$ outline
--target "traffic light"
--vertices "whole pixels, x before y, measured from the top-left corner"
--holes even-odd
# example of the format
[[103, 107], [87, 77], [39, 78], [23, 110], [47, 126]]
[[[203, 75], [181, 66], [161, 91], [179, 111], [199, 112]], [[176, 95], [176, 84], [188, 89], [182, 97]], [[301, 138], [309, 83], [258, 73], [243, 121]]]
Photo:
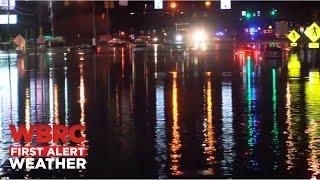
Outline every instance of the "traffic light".
[[273, 18], [274, 17], [277, 15], [278, 10], [273, 8], [272, 10], [271, 8], [270, 14]]
[[250, 12], [247, 12], [245, 16], [247, 20], [251, 19], [252, 15]]

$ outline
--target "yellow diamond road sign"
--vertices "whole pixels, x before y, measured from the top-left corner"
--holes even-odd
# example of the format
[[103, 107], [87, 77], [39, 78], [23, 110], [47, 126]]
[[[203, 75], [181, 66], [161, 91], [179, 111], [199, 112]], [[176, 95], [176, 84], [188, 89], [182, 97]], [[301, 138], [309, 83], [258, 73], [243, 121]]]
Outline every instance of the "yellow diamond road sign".
[[320, 37], [320, 27], [315, 23], [312, 24], [308, 27], [307, 28], [304, 33], [312, 42], [316, 42]]
[[294, 30], [292, 30], [287, 36], [288, 39], [293, 43], [295, 43], [300, 37], [300, 35]]

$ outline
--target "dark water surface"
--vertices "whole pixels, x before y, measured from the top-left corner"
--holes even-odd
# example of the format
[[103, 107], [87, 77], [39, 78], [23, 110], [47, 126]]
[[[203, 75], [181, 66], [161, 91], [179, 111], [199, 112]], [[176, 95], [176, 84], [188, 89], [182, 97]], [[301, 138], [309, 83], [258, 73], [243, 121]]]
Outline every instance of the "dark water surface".
[[[319, 67], [316, 62], [317, 58], [305, 58], [305, 53], [286, 53], [286, 63], [282, 69], [262, 69], [260, 65], [261, 58], [258, 51], [249, 56], [242, 54], [235, 55], [232, 48], [221, 51], [214, 51], [207, 55], [192, 55], [167, 51], [155, 46], [154, 50], [133, 52], [126, 49], [114, 49], [109, 55], [48, 53], [41, 54], [37, 63], [32, 56], [17, 57], [17, 61], [9, 66], [6, 59], [1, 59], [0, 78], [0, 175], [8, 177], [70, 177], [105, 178], [170, 178], [179, 176], [186, 177], [227, 177], [242, 178], [249, 177], [272, 178], [278, 177], [305, 178], [320, 177], [320, 90]], [[82, 171], [26, 171], [11, 172], [8, 160], [8, 146], [13, 144], [9, 128], [9, 123], [30, 125], [38, 123], [59, 124], [82, 124], [86, 126], [86, 141], [83, 145], [88, 146], [87, 169]]]

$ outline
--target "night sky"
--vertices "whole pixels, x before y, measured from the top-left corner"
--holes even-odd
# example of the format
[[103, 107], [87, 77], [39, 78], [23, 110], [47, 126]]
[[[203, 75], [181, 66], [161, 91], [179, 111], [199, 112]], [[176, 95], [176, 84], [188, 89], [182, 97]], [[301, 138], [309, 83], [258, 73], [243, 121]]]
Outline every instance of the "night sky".
[[[118, 6], [118, 2], [114, 2], [116, 8], [110, 9], [111, 31], [114, 33], [119, 30], [132, 32], [136, 33], [142, 30], [145, 31], [155, 29], [159, 30], [164, 27], [170, 29], [175, 22], [202, 22], [210, 25], [216, 29], [229, 29], [233, 31], [238, 31], [241, 24], [248, 23], [266, 24], [278, 20], [286, 20], [296, 25], [307, 25], [314, 21], [318, 21], [320, 16], [320, 2], [269, 2], [265, 1], [261, 2], [248, 2], [242, 1], [232, 2], [232, 10], [220, 10], [220, 1], [213, 2], [212, 7], [208, 9], [204, 8], [204, 1], [188, 2], [184, 2], [178, 1], [178, 7], [174, 14], [174, 18], [172, 18], [172, 13], [168, 7], [168, 2], [164, 2], [164, 10], [153, 10], [153, 1], [141, 2], [143, 1], [135, 2], [129, 1], [129, 6]], [[83, 37], [90, 37], [92, 34], [92, 20], [91, 16], [92, 2], [79, 1], [81, 2], [70, 1], [68, 6], [65, 6], [63, 1], [54, 1], [54, 17], [55, 35], [67, 36], [72, 39], [79, 34]], [[12, 28], [10, 33], [18, 33], [24, 32], [26, 28], [30, 33], [33, 32], [35, 17], [28, 15], [19, 15], [19, 24]], [[95, 2], [96, 10], [96, 14], [97, 34], [106, 34], [106, 18], [103, 18], [105, 11], [104, 2]], [[48, 2], [44, 1], [39, 3], [40, 11], [40, 24], [43, 28], [44, 35], [50, 33], [50, 28]], [[261, 11], [261, 17], [249, 22], [240, 21], [242, 10]], [[21, 1], [17, 3], [18, 12], [31, 13], [35, 12], [35, 2], [29, 2]], [[276, 17], [271, 19], [268, 15], [268, 11], [272, 8], [276, 8], [280, 14]], [[134, 15], [130, 15], [130, 12], [134, 12]], [[147, 3], [147, 8], [144, 7]]]

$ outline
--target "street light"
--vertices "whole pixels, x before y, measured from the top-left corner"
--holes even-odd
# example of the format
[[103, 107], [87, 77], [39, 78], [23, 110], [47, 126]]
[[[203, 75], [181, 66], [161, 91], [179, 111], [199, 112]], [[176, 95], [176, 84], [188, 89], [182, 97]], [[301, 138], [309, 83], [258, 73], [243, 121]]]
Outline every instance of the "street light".
[[169, 7], [171, 8], [171, 13], [172, 17], [174, 17], [174, 13], [175, 13], [177, 7], [177, 3], [175, 2], [171, 2]]
[[177, 3], [175, 2], [171, 2], [170, 5], [171, 10], [172, 9], [176, 9], [177, 7]]
[[209, 1], [205, 1], [205, 5], [206, 7], [210, 7], [211, 6], [211, 2]]

